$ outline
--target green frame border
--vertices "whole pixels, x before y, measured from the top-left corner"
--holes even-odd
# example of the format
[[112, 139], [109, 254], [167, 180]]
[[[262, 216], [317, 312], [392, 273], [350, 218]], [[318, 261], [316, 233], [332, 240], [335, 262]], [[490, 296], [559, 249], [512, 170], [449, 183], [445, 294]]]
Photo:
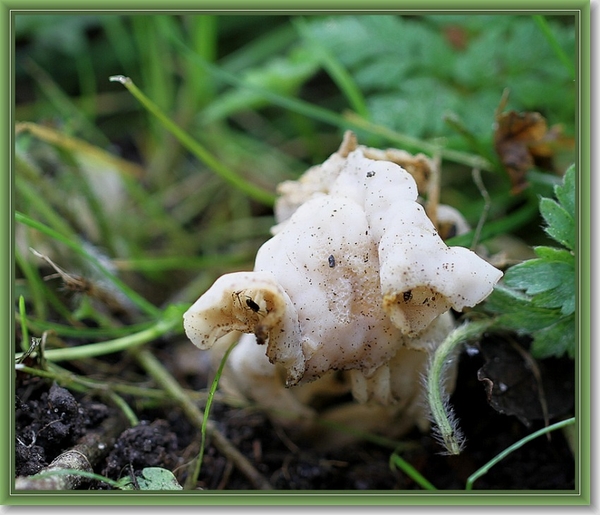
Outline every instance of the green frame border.
[[2, 413], [11, 413], [14, 370], [11, 343], [14, 339], [13, 273], [12, 146], [14, 133], [13, 126], [14, 86], [12, 17], [15, 12], [40, 11], [105, 12], [109, 11], [134, 12], [212, 11], [224, 14], [231, 11], [244, 14], [283, 12], [287, 14], [315, 12], [388, 12], [409, 10], [413, 13], [437, 11], [473, 13], [478, 12], [518, 12], [524, 14], [541, 14], [559, 11], [576, 16], [579, 26], [579, 60], [578, 64], [579, 92], [578, 134], [579, 152], [579, 214], [580, 218], [579, 277], [580, 284], [578, 308], [580, 348], [578, 359], [579, 395], [577, 404], [579, 459], [576, 463], [576, 482], [578, 490], [562, 492], [465, 491], [415, 492], [392, 491], [362, 492], [349, 491], [263, 492], [256, 491], [192, 492], [96, 492], [15, 492], [13, 474], [14, 450], [12, 416], [4, 417], [0, 432], [3, 437], [0, 458], [8, 467], [0, 472], [0, 504], [21, 505], [219, 505], [239, 506], [260, 505], [355, 505], [419, 505], [436, 506], [459, 505], [554, 505], [558, 506], [591, 505], [591, 406], [590, 401], [591, 373], [591, 201], [590, 111], [591, 67], [591, 3], [583, 0], [514, 0], [490, 2], [483, 8], [472, 1], [464, 0], [449, 4], [441, 0], [404, 1], [378, 0], [367, 8], [360, 1], [318, 0], [289, 1], [277, 3], [267, 0], [253, 2], [236, 0], [205, 1], [181, 0], [164, 7], [158, 2], [127, 2], [111, 0], [89, 3], [84, 10], [71, 0], [62, 0], [49, 7], [48, 2], [36, 0], [0, 0], [0, 30], [7, 36], [2, 39], [2, 63], [11, 80], [0, 82], [0, 95], [6, 102], [8, 124], [2, 126], [2, 138], [6, 170], [2, 184], [4, 207], [0, 229], [9, 249], [1, 257], [6, 281], [4, 303], [5, 326], [9, 330], [0, 408]]

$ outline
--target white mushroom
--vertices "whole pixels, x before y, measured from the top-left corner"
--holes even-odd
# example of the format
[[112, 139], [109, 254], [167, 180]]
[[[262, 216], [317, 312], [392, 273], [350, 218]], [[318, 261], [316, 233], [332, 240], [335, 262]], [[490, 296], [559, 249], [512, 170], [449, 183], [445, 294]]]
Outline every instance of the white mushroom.
[[[282, 183], [276, 210], [278, 224], [273, 230], [274, 236], [258, 250], [254, 271], [229, 274], [219, 279], [184, 315], [184, 327], [191, 341], [203, 350], [212, 347], [219, 338], [233, 331], [247, 332], [231, 354], [227, 381], [268, 409], [290, 410], [306, 416], [307, 409], [300, 400], [309, 398], [307, 383], [324, 378], [333, 371], [346, 371], [348, 387], [358, 401], [392, 406], [390, 414], [406, 413], [412, 422], [424, 426], [427, 415], [420, 407], [421, 379], [429, 355], [444, 339], [453, 326], [449, 308], [459, 311], [483, 301], [503, 274], [471, 251], [458, 247], [448, 248], [417, 200], [417, 186], [412, 176], [394, 162], [365, 158], [365, 148], [358, 146], [352, 134], [347, 134], [341, 149], [321, 165], [310, 169], [299, 181]], [[279, 370], [285, 370], [285, 384]]]

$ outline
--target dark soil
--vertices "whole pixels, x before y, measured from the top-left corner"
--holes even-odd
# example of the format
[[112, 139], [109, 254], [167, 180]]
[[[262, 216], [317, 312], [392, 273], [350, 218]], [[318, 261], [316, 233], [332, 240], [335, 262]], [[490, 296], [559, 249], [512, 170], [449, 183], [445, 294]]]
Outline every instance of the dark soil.
[[[265, 415], [254, 410], [234, 408], [215, 402], [211, 414], [219, 429], [278, 490], [407, 490], [421, 488], [403, 472], [390, 469], [390, 456], [394, 449], [367, 442], [355, 442], [344, 447], [327, 451], [317, 451], [312, 444], [289, 431], [273, 425]], [[443, 450], [430, 434], [422, 434], [415, 430], [403, 439], [405, 447], [401, 455], [438, 489], [463, 490], [468, 477], [497, 454], [523, 437], [544, 426], [543, 420], [529, 420], [499, 413], [489, 406], [485, 383], [476, 378], [487, 357], [485, 352], [472, 351], [461, 356], [457, 388], [451, 400], [467, 439], [467, 446], [461, 455], [451, 457], [440, 454]], [[38, 472], [62, 452], [73, 446], [87, 432], [96, 428], [117, 410], [101, 401], [69, 391], [45, 380], [20, 374], [17, 381], [16, 398], [16, 476], [32, 475]], [[181, 411], [170, 404], [139, 411], [140, 425], [121, 431], [113, 446], [93, 465], [96, 472], [114, 480], [133, 475], [139, 476], [145, 467], [162, 467], [174, 472], [179, 482], [183, 485], [189, 472], [189, 465], [198, 452], [200, 436]], [[574, 488], [574, 459], [562, 432], [554, 431], [550, 438], [540, 437], [509, 455], [475, 483], [474, 489], [511, 490], [568, 490]], [[254, 487], [209, 441], [200, 473], [198, 488], [249, 490]], [[573, 381], [571, 372], [562, 382], [562, 395], [572, 396]], [[92, 489], [109, 488], [104, 483], [87, 481], [80, 488]], [[572, 360], [556, 363], [560, 370], [573, 370]], [[200, 384], [207, 379], [188, 377], [181, 381]], [[571, 415], [554, 411], [552, 422]], [[133, 406], [135, 399], [128, 399]]]
[[94, 428], [108, 416], [109, 409], [106, 405], [92, 400], [82, 400], [78, 402], [72, 394], [66, 389], [37, 378], [25, 379], [19, 384], [16, 394], [15, 419], [16, 425], [16, 438], [15, 447], [17, 476], [25, 476], [37, 473], [63, 451], [73, 446], [86, 431]]

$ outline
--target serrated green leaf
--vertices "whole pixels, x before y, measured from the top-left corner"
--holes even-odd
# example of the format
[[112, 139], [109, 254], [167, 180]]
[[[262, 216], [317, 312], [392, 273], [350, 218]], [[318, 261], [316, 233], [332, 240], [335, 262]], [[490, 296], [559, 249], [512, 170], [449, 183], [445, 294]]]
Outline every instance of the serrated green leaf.
[[[493, 292], [486, 300], [485, 307], [487, 311], [496, 314], [496, 320], [495, 327], [513, 330], [520, 334], [529, 334], [538, 339], [538, 344], [540, 355], [562, 355], [560, 350], [571, 352], [566, 344], [569, 340], [563, 339], [558, 333], [566, 324], [557, 325], [558, 321], [563, 321], [567, 319], [574, 320], [573, 314], [565, 318], [566, 313], [557, 308], [551, 308], [535, 305], [530, 297], [525, 297], [519, 291], [511, 289], [503, 285], [497, 285]], [[574, 309], [575, 298], [573, 294], [570, 300]], [[570, 303], [562, 302], [562, 306], [565, 310]], [[547, 340], [547, 347], [542, 343]]]
[[537, 295], [532, 300], [532, 304], [537, 307], [554, 308], [561, 308], [561, 315], [569, 315], [575, 312], [575, 285], [573, 280], [567, 281], [561, 282], [557, 287]]
[[554, 324], [560, 316], [560, 311], [557, 309], [550, 309], [538, 307], [533, 305], [530, 298], [522, 296], [519, 292], [501, 285], [496, 287], [492, 293], [486, 300], [485, 306], [487, 311], [497, 314], [497, 322], [496, 326], [517, 331], [522, 334], [528, 333], [529, 334]]
[[[574, 353], [575, 320], [574, 315], [576, 305], [575, 258], [572, 251], [575, 245], [575, 187], [574, 166], [566, 172], [562, 185], [555, 186], [554, 190], [559, 202], [548, 198], [541, 198], [539, 208], [547, 224], [546, 233], [570, 250], [541, 246], [534, 249], [538, 257], [511, 267], [505, 274], [503, 284], [496, 286], [485, 307], [496, 314], [498, 326], [533, 335], [532, 353], [535, 357], [542, 358], [567, 354], [572, 357]], [[524, 298], [516, 295], [515, 291], [525, 291]]]
[[555, 187], [555, 194], [561, 205], [574, 220], [575, 218], [575, 166], [571, 165], [564, 174], [563, 180], [563, 184]]
[[544, 229], [548, 235], [571, 250], [575, 248], [575, 227], [573, 217], [562, 207], [555, 201], [544, 197], [540, 202], [540, 212], [546, 221], [547, 225]]
[[530, 260], [512, 267], [505, 273], [504, 282], [509, 287], [525, 291], [531, 298], [531, 305], [537, 308], [547, 308], [551, 309], [560, 308], [562, 315], [568, 315], [573, 313], [575, 309], [575, 273], [573, 256], [567, 251], [566, 255], [562, 252], [553, 252], [546, 250], [538, 250], [542, 255], [559, 257], [569, 261], [553, 261], [543, 258]]
[[530, 299], [521, 292], [507, 287], [502, 283], [498, 283], [488, 297], [485, 304], [486, 309], [495, 313], [518, 311], [524, 308], [530, 304]]
[[504, 280], [506, 285], [513, 288], [525, 290], [528, 295], [533, 295], [553, 289], [565, 282], [572, 282], [574, 278], [574, 269], [567, 263], [542, 259], [532, 259], [512, 267], [505, 273]]
[[556, 323], [538, 331], [534, 335], [531, 352], [534, 357], [540, 359], [554, 356], [561, 357], [566, 353], [569, 357], [573, 358], [575, 349], [575, 320], [573, 314], [572, 316], [561, 318]]
[[534, 247], [534, 251], [538, 257], [553, 261], [557, 261], [562, 262], [569, 264], [574, 267], [574, 256], [572, 252], [564, 249], [560, 249], [552, 247], [542, 246]]
[[513, 330], [521, 334], [533, 334], [550, 326], [560, 317], [560, 310], [556, 309], [552, 310], [545, 308], [540, 308], [530, 307], [528, 309], [500, 315], [497, 320], [498, 326]]

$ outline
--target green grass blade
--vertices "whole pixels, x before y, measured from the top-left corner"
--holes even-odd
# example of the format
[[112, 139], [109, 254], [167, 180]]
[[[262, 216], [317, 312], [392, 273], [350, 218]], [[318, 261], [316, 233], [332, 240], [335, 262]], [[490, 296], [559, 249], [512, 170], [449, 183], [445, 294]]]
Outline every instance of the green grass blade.
[[217, 387], [225, 365], [230, 354], [237, 344], [237, 342], [230, 345], [222, 359], [210, 388], [203, 415], [203, 419], [201, 429], [201, 442], [199, 454], [196, 463], [195, 469], [190, 479], [189, 484], [194, 485], [197, 483], [200, 472], [206, 445], [207, 433], [207, 427], [210, 411]]
[[221, 67], [208, 62], [198, 55], [183, 42], [179, 40], [174, 36], [170, 36], [173, 40], [182, 50], [186, 56], [199, 66], [207, 73], [224, 82], [240, 88], [245, 88], [258, 94], [275, 105], [285, 108], [311, 118], [336, 126], [344, 128], [348, 128], [348, 122], [341, 116], [328, 110], [297, 99], [286, 97], [260, 87], [255, 86], [241, 79], [236, 75], [227, 71]]
[[540, 436], [561, 428], [574, 424], [576, 420], [574, 417], [561, 421], [539, 430], [523, 438], [500, 453], [470, 476], [467, 480], [466, 486], [466, 490], [473, 490], [473, 483], [479, 478], [484, 475], [495, 465], [507, 456], [527, 443]]
[[28, 478], [32, 480], [50, 478], [56, 476], [78, 476], [106, 483], [116, 489], [121, 489], [121, 483], [101, 475], [91, 472], [75, 469], [55, 469], [55, 470], [39, 473]]
[[219, 62], [223, 69], [235, 74], [241, 73], [249, 68], [254, 67], [274, 56], [280, 55], [282, 51], [290, 47], [297, 39], [296, 33], [289, 24], [283, 24], [258, 35], [255, 39], [249, 41], [242, 47], [227, 55], [221, 57]]
[[[524, 225], [538, 215], [539, 211], [538, 207], [532, 200], [529, 203], [515, 211], [497, 220], [487, 223], [482, 227], [478, 237], [478, 241], [482, 242], [495, 236], [501, 235], [515, 230]], [[462, 246], [470, 248], [476, 235], [476, 230], [447, 239], [446, 244], [450, 246]]]
[[45, 319], [47, 315], [45, 288], [43, 281], [32, 264], [21, 253], [17, 248], [14, 255], [16, 265], [23, 275], [27, 283], [27, 289], [28, 295], [33, 305], [33, 310], [36, 316], [41, 319]]
[[75, 129], [82, 133], [86, 139], [93, 141], [104, 147], [108, 146], [110, 143], [108, 139], [87, 116], [85, 112], [60, 88], [50, 74], [31, 59], [25, 63], [27, 70], [40, 86], [40, 89], [54, 108], [56, 115], [63, 119], [70, 120]]
[[41, 334], [45, 331], [51, 331], [58, 336], [81, 339], [92, 339], [115, 338], [135, 333], [149, 328], [154, 322], [142, 322], [144, 323], [115, 327], [75, 327], [48, 321], [43, 318], [37, 318], [27, 317], [27, 323], [31, 330], [37, 334]]
[[431, 155], [439, 155], [442, 159], [465, 165], [469, 167], [487, 171], [494, 171], [496, 167], [489, 161], [481, 156], [451, 149], [443, 147], [441, 144], [424, 141], [418, 138], [397, 132], [384, 126], [376, 124], [364, 119], [354, 113], [349, 113], [345, 118], [349, 127], [358, 130], [362, 130], [382, 137], [398, 145], [402, 148], [425, 152]]
[[[168, 63], [171, 63], [170, 47], [165, 40], [163, 33], [160, 29], [160, 19], [166, 15], [143, 15], [131, 17], [131, 29], [136, 48], [140, 66], [141, 80], [145, 85], [157, 106], [166, 110], [170, 109], [173, 105], [175, 94], [174, 76]], [[170, 20], [170, 16], [165, 16]]]
[[136, 49], [133, 41], [131, 37], [131, 32], [126, 22], [127, 17], [118, 15], [102, 15], [100, 19], [112, 54], [117, 60], [122, 69], [127, 69], [130, 65], [130, 56], [136, 55]]
[[135, 427], [139, 424], [139, 420], [137, 416], [133, 410], [125, 400], [119, 395], [113, 391], [108, 391], [107, 395], [110, 399], [123, 413], [123, 414], [128, 421], [131, 427]]
[[254, 255], [249, 252], [242, 254], [191, 256], [169, 256], [150, 258], [136, 258], [113, 261], [120, 271], [163, 272], [169, 270], [184, 270], [188, 269], [193, 270], [204, 269], [213, 267], [234, 266], [252, 261]]
[[324, 68], [346, 98], [354, 111], [363, 118], [369, 119], [370, 117], [365, 98], [354, 80], [350, 74], [343, 66], [337, 58], [315, 39], [311, 35], [310, 30], [306, 22], [303, 18], [297, 18], [293, 20], [294, 26], [299, 32], [304, 40], [306, 45], [317, 54]]
[[395, 452], [390, 455], [389, 465], [392, 470], [396, 469], [400, 469], [416, 483], [424, 489], [427, 490], [437, 490], [437, 488], [416, 470], [412, 465], [402, 458]]
[[[98, 192], [94, 190], [84, 172], [83, 167], [79, 165], [75, 156], [70, 155], [72, 171], [69, 178], [71, 183], [81, 197], [86, 203], [99, 234], [98, 240], [103, 242], [103, 246], [107, 253], [115, 253], [117, 248], [116, 241], [116, 233], [112, 221], [108, 218], [107, 213], [102, 204], [102, 200], [98, 196]], [[67, 161], [67, 155], [63, 158]]]
[[[215, 62], [217, 55], [218, 17], [210, 15], [194, 15], [185, 18], [183, 23], [187, 22], [189, 35], [194, 50], [205, 59], [210, 62]], [[194, 114], [205, 105], [209, 103], [216, 93], [216, 85], [206, 73], [186, 60], [185, 72], [187, 79], [184, 85], [185, 90], [182, 96], [182, 108]]]
[[275, 199], [275, 195], [251, 183], [250, 183], [221, 163], [201, 145], [169, 118], [162, 110], [140, 91], [130, 78], [118, 75], [110, 77], [111, 81], [119, 82], [125, 86], [140, 103], [160, 121], [167, 130], [173, 134], [180, 143], [203, 162], [211, 169], [225, 180], [252, 198], [269, 206], [273, 205]]
[[86, 43], [86, 50], [77, 52], [74, 60], [77, 73], [79, 79], [80, 95], [80, 103], [77, 107], [83, 112], [86, 119], [90, 120], [90, 123], [94, 124], [94, 120], [97, 116], [95, 99], [97, 94], [97, 82], [94, 71], [94, 63], [89, 51], [89, 47]]
[[19, 296], [19, 316], [22, 336], [21, 343], [21, 347], [23, 352], [27, 352], [30, 347], [28, 326], [26, 316], [25, 300], [23, 296]]
[[[76, 234], [72, 227], [67, 223], [61, 213], [58, 213], [53, 205], [47, 201], [43, 194], [40, 194], [40, 188], [36, 188], [32, 183], [27, 180], [21, 175], [17, 174], [15, 178], [15, 188], [18, 195], [18, 200], [20, 204], [27, 207], [30, 212], [38, 213], [45, 221], [48, 225], [53, 230], [67, 238], [74, 238]], [[21, 168], [17, 164], [17, 171]]]
[[175, 306], [171, 306], [157, 322], [150, 327], [137, 333], [129, 335], [109, 341], [66, 348], [56, 349], [52, 349], [45, 351], [44, 355], [47, 360], [54, 362], [89, 358], [120, 352], [129, 349], [148, 343], [174, 330], [183, 331], [182, 318], [182, 311], [181, 307]]
[[178, 45], [187, 56], [209, 73], [226, 83], [239, 87], [248, 89], [257, 93], [274, 104], [322, 122], [344, 129], [360, 130], [383, 137], [401, 146], [433, 154], [439, 154], [442, 158], [482, 170], [493, 171], [495, 167], [488, 160], [479, 156], [445, 148], [438, 144], [431, 143], [403, 134], [373, 123], [356, 114], [350, 113], [346, 117], [298, 99], [286, 97], [265, 89], [257, 87], [239, 78], [226, 70], [206, 61], [196, 54], [183, 42], [171, 34], [171, 39]]

